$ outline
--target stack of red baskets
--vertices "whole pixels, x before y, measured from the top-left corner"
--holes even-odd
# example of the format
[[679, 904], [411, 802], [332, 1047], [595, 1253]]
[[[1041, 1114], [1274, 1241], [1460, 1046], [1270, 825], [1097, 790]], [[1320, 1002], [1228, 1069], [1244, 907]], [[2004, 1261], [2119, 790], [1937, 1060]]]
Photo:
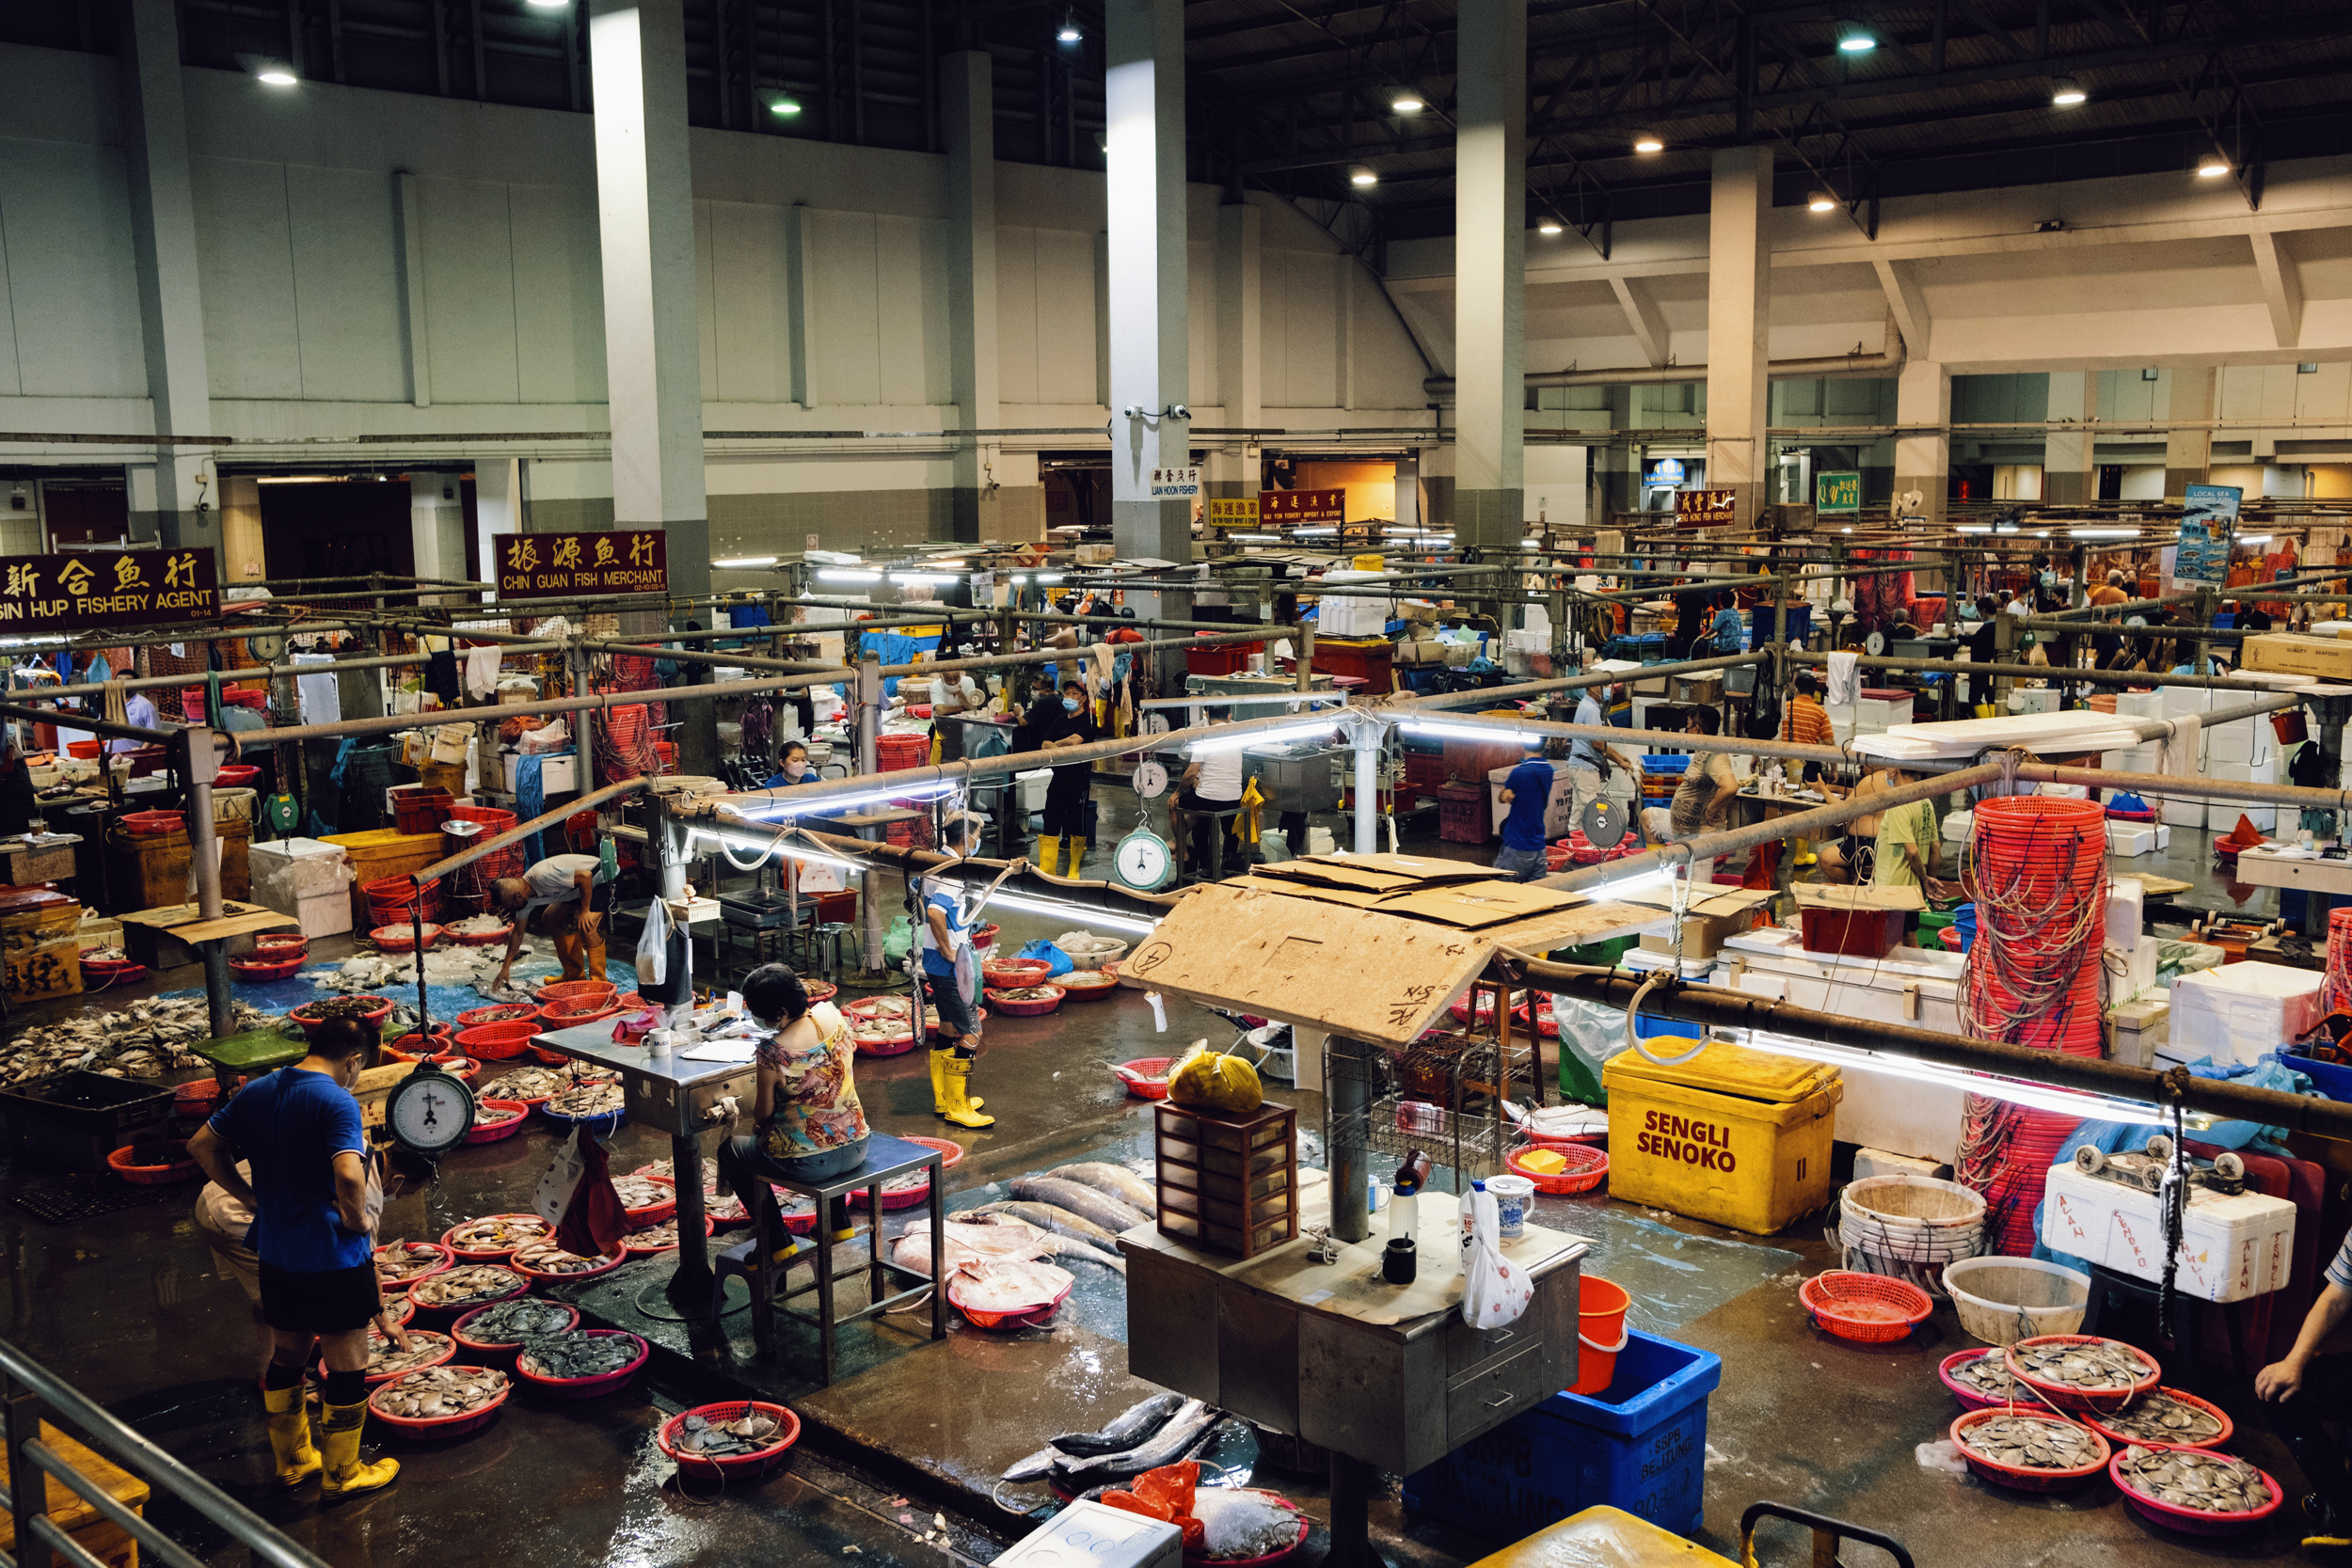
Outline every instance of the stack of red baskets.
[[440, 878], [430, 880], [421, 890], [405, 875], [361, 883], [361, 891], [369, 908], [370, 928], [394, 925], [408, 926], [417, 920], [421, 893], [421, 919], [428, 923], [439, 923], [444, 912], [442, 883]]
[[[488, 853], [460, 868], [455, 875], [454, 901], [468, 911], [478, 912], [486, 908], [489, 884], [501, 879], [520, 877], [525, 868], [523, 845], [517, 844]], [[463, 837], [445, 835], [445, 844], [453, 853], [512, 831], [519, 823], [516, 815], [511, 811], [470, 805], [453, 805], [447, 810], [443, 820], [482, 824], [481, 833]]]
[[[1970, 1033], [2034, 1049], [2094, 1057], [2104, 1053], [2101, 1003], [2107, 863], [2104, 810], [2096, 801], [2024, 795], [1985, 799], [1977, 804], [1970, 893], [1976, 898], [1979, 937], [1971, 951], [1965, 986]], [[1973, 1103], [1971, 1123], [2000, 1131], [2002, 1149], [1984, 1191], [1994, 1251], [2010, 1257], [2031, 1253], [2035, 1217], [2049, 1168], [2056, 1164], [2081, 1120], [2060, 1113]]]
[[905, 770], [929, 765], [930, 751], [930, 737], [921, 734], [892, 733], [879, 736], [877, 739], [878, 770], [883, 772]]
[[2329, 911], [2326, 978], [2322, 991], [2322, 1006], [2328, 1012], [2352, 1007], [2352, 905]]

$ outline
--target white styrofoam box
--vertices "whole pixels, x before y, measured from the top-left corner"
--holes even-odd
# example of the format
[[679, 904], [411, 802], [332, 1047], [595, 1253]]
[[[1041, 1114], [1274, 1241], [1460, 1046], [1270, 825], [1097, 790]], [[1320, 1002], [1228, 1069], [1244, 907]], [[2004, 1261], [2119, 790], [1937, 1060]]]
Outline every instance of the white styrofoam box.
[[2089, 800], [2090, 790], [2087, 785], [2049, 782], [2040, 784], [2039, 794], [2046, 797]]
[[1877, 1148], [1862, 1148], [1855, 1153], [1853, 1180], [1861, 1180], [1870, 1177], [1899, 1175], [1935, 1179], [1947, 1179], [1949, 1167], [1931, 1160], [1899, 1154]]
[[1068, 1506], [1052, 1519], [994, 1560], [992, 1568], [1058, 1568], [1082, 1561], [1093, 1568], [1180, 1568], [1183, 1559], [1183, 1532], [1176, 1525], [1104, 1504], [1081, 1500]]
[[2159, 716], [2168, 718], [2208, 712], [2212, 707], [2213, 689], [2165, 685], [2158, 688], [2157, 694], [2163, 701]]
[[2119, 946], [2111, 939], [2105, 951], [2106, 999], [2111, 1005], [2135, 1000], [2155, 990], [2161, 952], [2160, 939], [2142, 937]]
[[2126, 692], [2119, 694], [2116, 701], [2116, 712], [2119, 717], [2131, 718], [2152, 718], [2163, 716], [2163, 697], [2160, 691]]
[[2139, 944], [2144, 931], [2144, 886], [2137, 880], [2118, 879], [2109, 882], [2106, 907], [2106, 942], [2107, 946], [2128, 950]]
[[[578, 760], [575, 754], [543, 756], [541, 768], [543, 793], [551, 796], [578, 791]], [[516, 791], [520, 758], [512, 752], [503, 756], [504, 787], [507, 794]]]
[[[1574, 826], [1573, 793], [1566, 760], [1550, 760], [1548, 764], [1552, 771], [1552, 784], [1547, 800], [1544, 817], [1546, 838], [1555, 840], [1566, 835]], [[1498, 832], [1510, 808], [1501, 800], [1501, 795], [1513, 768], [1493, 769], [1487, 774], [1490, 789], [1490, 819]]]
[[1025, 813], [1043, 810], [1052, 776], [1052, 768], [1039, 768], [1016, 774], [1015, 778], [1021, 786], [1020, 795], [1021, 808]]
[[1962, 811], [1948, 814], [1942, 821], [1942, 836], [1945, 841], [1958, 844], [1966, 843], [1973, 832], [1973, 812]]
[[[2217, 832], [2234, 828], [2240, 814], [2249, 818], [2256, 829], [2266, 833], [2275, 831], [2277, 808], [2238, 802], [2217, 801], [2209, 806], [2208, 823]], [[2275, 762], [2260, 765], [2235, 764], [2215, 764], [2208, 771], [2217, 782], [2269, 784], [2275, 782]]]
[[2164, 800], [2158, 807], [2160, 820], [2165, 826], [2201, 829], [2206, 825], [2206, 808], [2203, 800]]
[[2154, 1069], [2154, 1055], [2168, 1044], [2169, 1018], [2169, 1006], [2157, 997], [2133, 999], [2120, 1006], [2111, 1015], [2109, 1033], [2109, 1058], [2124, 1065]]
[[1884, 733], [1888, 726], [1899, 723], [1909, 723], [1913, 721], [1914, 702], [1907, 697], [1899, 700], [1863, 697], [1855, 704], [1856, 722], [1862, 733]]
[[2252, 761], [2254, 739], [2252, 720], [2245, 720], [2207, 728], [2203, 731], [2209, 759], [2217, 763], [2243, 764]]
[[[2175, 1290], [2200, 1300], [2225, 1304], [2277, 1291], [2286, 1284], [2293, 1261], [2296, 1208], [2293, 1202], [2249, 1191], [2233, 1196], [2192, 1186], [2185, 1209], [2182, 1242], [2176, 1257]], [[2042, 1239], [2047, 1246], [2137, 1278], [2157, 1280], [2164, 1271], [2164, 1231], [2156, 1196], [2118, 1181], [2083, 1174], [2072, 1163], [2053, 1167], [2046, 1179], [2042, 1213]]]
[[2169, 990], [2171, 1047], [2180, 1061], [2192, 1061], [2210, 1055], [2217, 1064], [2249, 1064], [2316, 1029], [2323, 1013], [2320, 994], [2324, 973], [2250, 960], [2177, 976]]
[[[1855, 724], [1859, 716], [1860, 704], [1825, 704], [1824, 709], [1835, 726], [1841, 722], [1850, 727]], [[1866, 733], [1883, 733], [1880, 731]]]
[[2150, 773], [2158, 772], [2160, 764], [2159, 748], [2153, 744], [2103, 752], [2100, 766], [2107, 770]]
[[2156, 829], [2148, 825], [2110, 820], [2106, 825], [2108, 853], [2112, 856], [2137, 857], [2153, 853], [2156, 850]]
[[2169, 847], [2171, 840], [2171, 833], [2169, 826], [2160, 824], [2156, 831], [2156, 849], [2161, 851]]
[[2010, 698], [2010, 712], [2016, 713], [2045, 714], [2058, 712], [2058, 691], [2049, 688], [2031, 689], [2016, 688], [2011, 690]]

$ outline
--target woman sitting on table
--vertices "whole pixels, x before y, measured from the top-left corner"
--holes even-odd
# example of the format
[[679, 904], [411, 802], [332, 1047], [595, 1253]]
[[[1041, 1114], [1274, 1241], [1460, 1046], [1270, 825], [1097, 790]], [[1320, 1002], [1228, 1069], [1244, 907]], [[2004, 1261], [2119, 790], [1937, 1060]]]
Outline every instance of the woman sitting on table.
[[[829, 1002], [812, 1004], [799, 976], [783, 965], [768, 963], [746, 975], [739, 991], [754, 1021], [773, 1031], [757, 1045], [754, 1132], [723, 1141], [718, 1151], [718, 1180], [743, 1202], [749, 1214], [770, 1216], [769, 1235], [780, 1235], [771, 1178], [817, 1182], [855, 1170], [864, 1163], [869, 1129], [854, 1085], [852, 1038], [846, 1018]], [[837, 1203], [831, 1217], [836, 1241], [850, 1236], [846, 1210]], [[772, 1260], [788, 1260], [792, 1250], [788, 1241]]]

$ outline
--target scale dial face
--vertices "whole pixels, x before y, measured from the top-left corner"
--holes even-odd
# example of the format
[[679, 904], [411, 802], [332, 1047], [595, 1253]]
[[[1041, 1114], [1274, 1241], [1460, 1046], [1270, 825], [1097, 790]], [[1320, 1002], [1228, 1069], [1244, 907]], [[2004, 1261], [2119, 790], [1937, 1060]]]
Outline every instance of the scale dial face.
[[1171, 879], [1174, 868], [1169, 845], [1148, 831], [1139, 829], [1120, 841], [1114, 855], [1114, 873], [1122, 884], [1139, 891], [1159, 891]]
[[421, 1063], [416, 1070], [394, 1085], [386, 1104], [387, 1126], [401, 1145], [433, 1158], [460, 1143], [473, 1126], [476, 1103], [466, 1084], [428, 1063]]
[[1147, 735], [1157, 735], [1168, 733], [1171, 726], [1168, 716], [1162, 712], [1154, 711], [1146, 714], [1141, 721], [1140, 733]]
[[286, 652], [287, 637], [280, 632], [257, 632], [247, 636], [248, 650], [254, 657], [266, 662], [274, 662]]
[[1132, 785], [1137, 796], [1146, 800], [1156, 799], [1166, 793], [1168, 785], [1168, 770], [1162, 763], [1152, 759], [1146, 759], [1137, 765], [1132, 776]]
[[1886, 647], [1886, 640], [1883, 632], [1874, 630], [1867, 634], [1865, 640], [1866, 650], [1870, 657], [1883, 657]]

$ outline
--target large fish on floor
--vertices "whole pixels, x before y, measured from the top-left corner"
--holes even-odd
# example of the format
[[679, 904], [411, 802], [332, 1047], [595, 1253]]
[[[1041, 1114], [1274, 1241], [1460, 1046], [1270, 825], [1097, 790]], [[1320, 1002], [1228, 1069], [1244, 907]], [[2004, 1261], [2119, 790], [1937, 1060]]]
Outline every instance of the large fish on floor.
[[1126, 1410], [1097, 1432], [1066, 1433], [1049, 1439], [1052, 1448], [1075, 1458], [1089, 1458], [1132, 1449], [1152, 1436], [1183, 1408], [1184, 1397], [1174, 1393], [1163, 1393], [1150, 1397]]
[[[943, 1230], [946, 1241], [945, 1268], [951, 1271], [967, 1260], [1039, 1260], [1049, 1258], [1075, 1258], [1106, 1266], [1124, 1275], [1125, 1261], [1115, 1254], [1058, 1235], [1009, 1215], [990, 1215], [975, 1220], [959, 1215], [946, 1221]], [[910, 1222], [891, 1251], [892, 1263], [919, 1275], [930, 1273], [931, 1240], [928, 1219]]]
[[1077, 1493], [1110, 1478], [1131, 1476], [1175, 1461], [1196, 1444], [1221, 1414], [1196, 1400], [1186, 1402], [1178, 1414], [1143, 1442], [1127, 1449], [1089, 1459], [1067, 1459], [1055, 1462], [1054, 1472], [1070, 1490]]
[[1047, 1179], [1068, 1180], [1100, 1192], [1147, 1214], [1155, 1212], [1156, 1196], [1152, 1187], [1123, 1166], [1109, 1162], [1077, 1162], [1046, 1172]]
[[1117, 1198], [1072, 1180], [1048, 1177], [1022, 1177], [1009, 1183], [1015, 1199], [1046, 1203], [1069, 1211], [1115, 1234], [1146, 1223], [1152, 1216]]
[[1083, 1217], [1044, 1202], [1000, 1201], [960, 1212], [956, 1217], [1007, 1215], [1059, 1236], [1104, 1250], [1114, 1249], [1117, 1243], [1117, 1235]]

